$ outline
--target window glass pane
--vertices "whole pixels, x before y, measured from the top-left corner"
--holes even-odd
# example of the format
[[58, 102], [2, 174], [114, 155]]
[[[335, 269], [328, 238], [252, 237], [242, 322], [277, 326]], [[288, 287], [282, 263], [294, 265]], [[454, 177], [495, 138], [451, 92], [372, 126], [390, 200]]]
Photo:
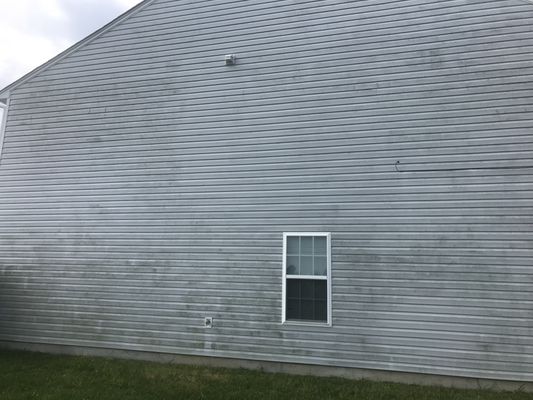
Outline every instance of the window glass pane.
[[321, 276], [326, 276], [327, 274], [327, 257], [325, 256], [315, 256], [314, 259], [314, 275]]
[[290, 298], [296, 299], [300, 299], [301, 295], [300, 290], [301, 289], [300, 285], [299, 280], [292, 279], [288, 279], [287, 282], [287, 297]]
[[313, 237], [301, 237], [301, 254], [304, 255], [312, 255], [313, 253]]
[[313, 257], [311, 256], [301, 256], [300, 259], [300, 275], [313, 275]]
[[314, 320], [325, 321], [327, 321], [327, 305], [325, 300], [316, 300], [314, 303]]
[[290, 255], [299, 255], [300, 249], [299, 243], [300, 239], [298, 236], [289, 236], [291, 237], [287, 237], [287, 254]]
[[287, 291], [286, 314], [286, 319], [299, 319], [301, 314], [301, 310], [300, 303], [301, 299], [300, 292], [300, 280], [287, 279]]
[[325, 280], [321, 280], [317, 281], [313, 281], [314, 283], [314, 298], [317, 299], [321, 299], [325, 300], [327, 297], [327, 285]]
[[300, 319], [301, 312], [300, 301], [299, 299], [287, 299], [286, 312], [286, 318], [295, 320]]
[[299, 258], [298, 256], [287, 256], [286, 265], [286, 273], [289, 275], [299, 275], [300, 273]]
[[325, 237], [314, 237], [314, 254], [317, 255], [321, 255], [326, 256], [327, 254], [327, 238]]
[[300, 318], [298, 319], [307, 320], [315, 320], [314, 315], [315, 315], [314, 308], [314, 301], [312, 300], [308, 300], [302, 299], [301, 302], [301, 309]]
[[314, 285], [315, 281], [311, 280], [298, 280], [300, 283], [300, 294], [302, 299], [311, 300], [313, 300], [315, 295], [315, 287]]

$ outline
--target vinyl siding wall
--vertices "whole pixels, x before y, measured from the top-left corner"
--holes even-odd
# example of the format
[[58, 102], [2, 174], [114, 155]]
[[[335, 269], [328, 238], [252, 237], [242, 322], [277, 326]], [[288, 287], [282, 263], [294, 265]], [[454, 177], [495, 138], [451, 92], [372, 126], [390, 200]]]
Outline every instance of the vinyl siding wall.
[[[89, 346], [517, 380], [533, 379], [533, 5], [521, 0], [292, 1], [185, 1], [157, 0], [146, 4], [140, 11], [13, 91], [0, 167], [0, 340]], [[282, 232], [332, 232], [333, 327], [281, 325]], [[225, 67], [224, 54], [237, 53], [238, 65]], [[212, 330], [202, 327], [206, 316], [215, 318]]]

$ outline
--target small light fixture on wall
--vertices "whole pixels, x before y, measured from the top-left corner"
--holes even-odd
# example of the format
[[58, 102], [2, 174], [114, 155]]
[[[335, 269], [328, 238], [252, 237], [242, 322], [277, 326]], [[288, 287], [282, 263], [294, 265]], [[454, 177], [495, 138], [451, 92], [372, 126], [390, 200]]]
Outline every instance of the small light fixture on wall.
[[229, 55], [225, 55], [225, 65], [229, 66], [231, 65], [235, 65], [236, 63], [237, 58], [235, 54], [227, 54]]

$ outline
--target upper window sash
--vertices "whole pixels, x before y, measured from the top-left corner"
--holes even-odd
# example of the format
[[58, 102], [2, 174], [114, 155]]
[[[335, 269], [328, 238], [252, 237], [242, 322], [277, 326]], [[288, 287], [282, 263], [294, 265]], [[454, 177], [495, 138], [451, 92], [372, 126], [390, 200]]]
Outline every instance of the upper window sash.
[[296, 235], [286, 234], [284, 238], [285, 249], [284, 250], [286, 274], [295, 276], [299, 275], [310, 276], [327, 276], [328, 264], [328, 235], [323, 233], [315, 235], [306, 234], [304, 235]]

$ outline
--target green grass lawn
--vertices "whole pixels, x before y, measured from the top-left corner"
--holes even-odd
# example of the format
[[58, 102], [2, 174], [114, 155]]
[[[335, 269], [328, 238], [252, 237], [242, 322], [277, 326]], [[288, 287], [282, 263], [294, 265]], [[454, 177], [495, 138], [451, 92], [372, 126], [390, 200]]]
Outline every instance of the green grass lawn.
[[514, 392], [495, 392], [480, 390], [464, 390], [351, 380], [336, 378], [323, 378], [264, 373], [256, 371], [184, 366], [125, 360], [48, 355], [24, 352], [0, 351], [0, 400], [40, 399], [96, 399], [100, 400], [115, 399], [163, 400], [170, 399], [271, 399], [275, 400], [292, 399], [321, 399], [392, 400], [396, 399], [429, 400], [449, 399], [518, 400], [533, 399], [533, 394]]

